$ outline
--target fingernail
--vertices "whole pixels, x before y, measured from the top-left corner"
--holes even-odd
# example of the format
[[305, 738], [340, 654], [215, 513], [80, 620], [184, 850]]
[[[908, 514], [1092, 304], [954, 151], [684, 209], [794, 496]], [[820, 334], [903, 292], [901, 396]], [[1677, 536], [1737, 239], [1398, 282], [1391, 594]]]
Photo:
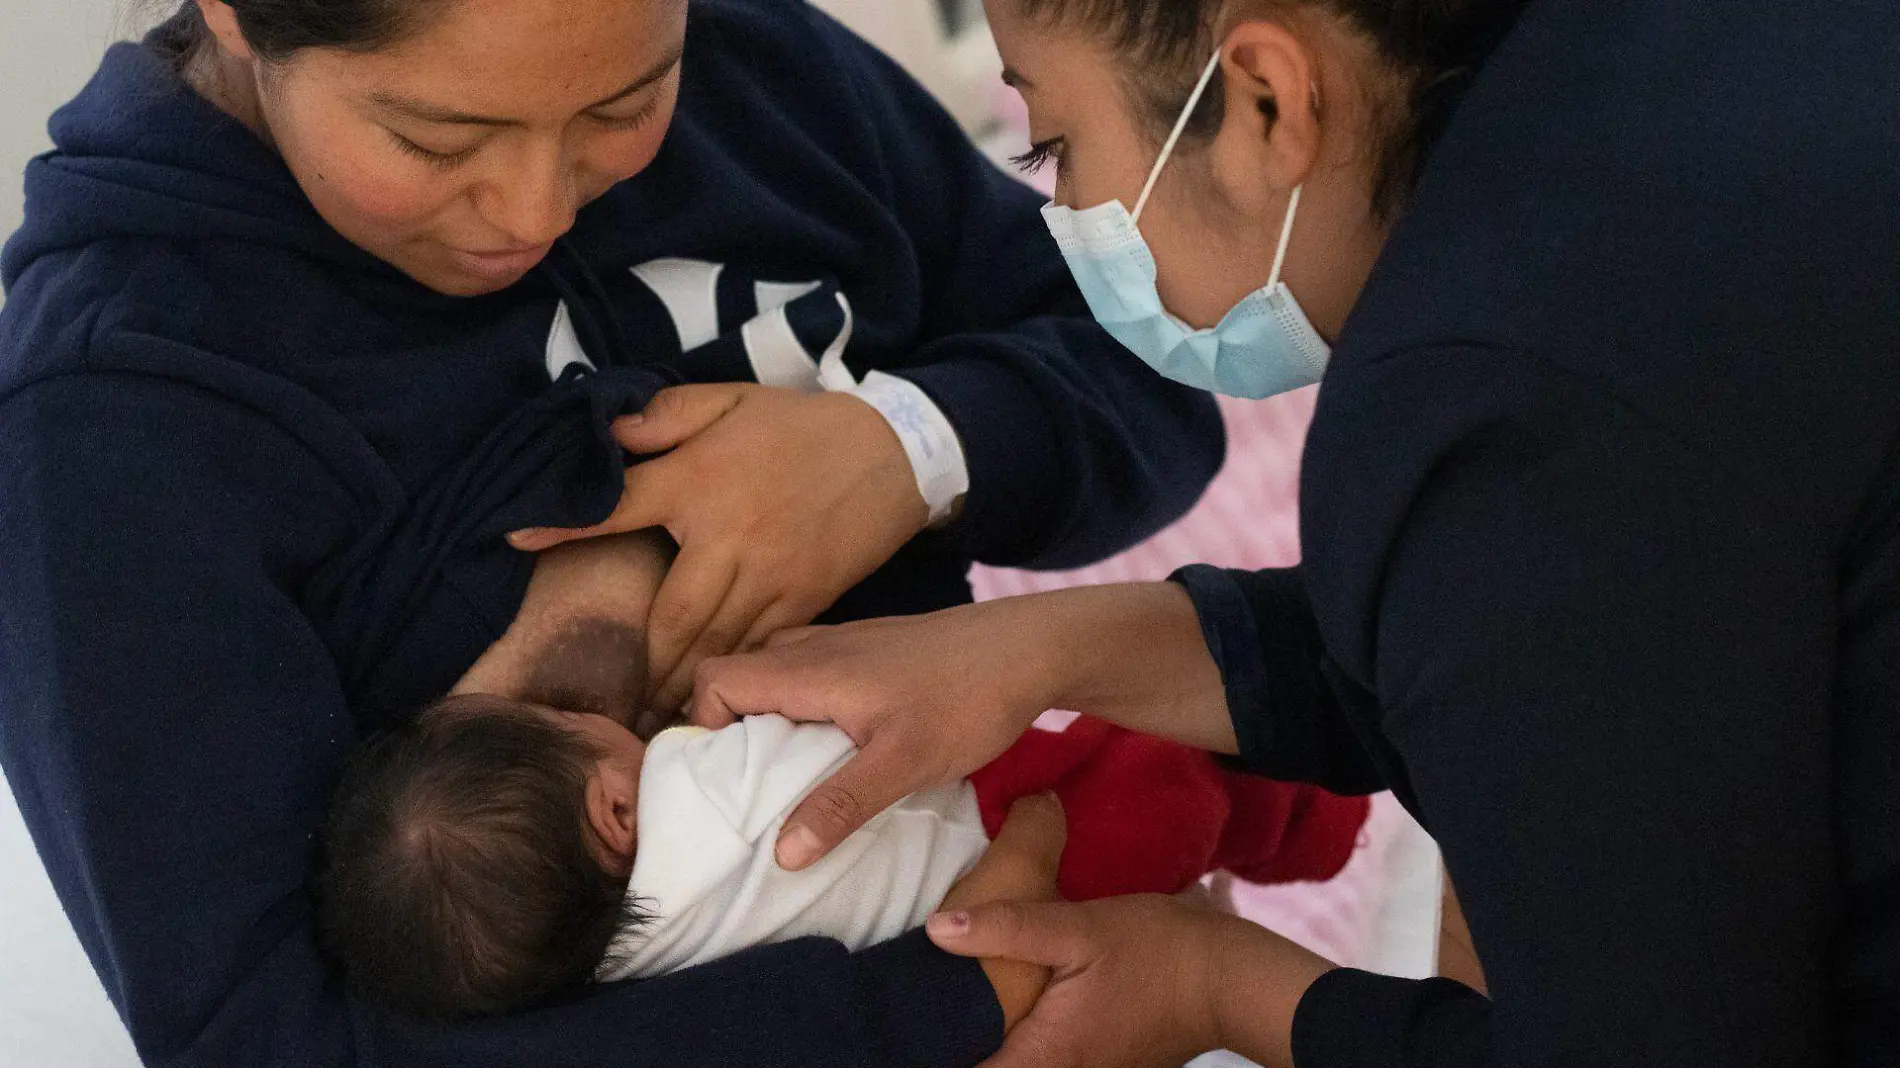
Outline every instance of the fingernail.
[[628, 427], [636, 427], [644, 423], [646, 416], [642, 413], [635, 413], [621, 417], [620, 421], [623, 426]]
[[781, 834], [776, 850], [776, 859], [781, 868], [788, 871], [798, 871], [808, 866], [817, 859], [821, 848], [817, 835], [807, 827], [796, 826]]
[[516, 531], [508, 534], [505, 539], [516, 549], [527, 549], [540, 542], [545, 537], [546, 531], [540, 527]]
[[957, 938], [967, 934], [970, 926], [970, 918], [968, 913], [963, 911], [944, 912], [931, 915], [926, 923], [927, 931], [930, 935], [938, 937]]

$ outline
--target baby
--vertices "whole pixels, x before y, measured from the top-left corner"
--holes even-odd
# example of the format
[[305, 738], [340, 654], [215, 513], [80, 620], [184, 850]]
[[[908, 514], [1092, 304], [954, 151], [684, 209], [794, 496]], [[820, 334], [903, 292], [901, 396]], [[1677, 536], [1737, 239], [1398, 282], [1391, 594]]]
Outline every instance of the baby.
[[718, 732], [666, 725], [644, 713], [644, 613], [668, 561], [663, 545], [637, 534], [564, 547], [541, 556], [516, 623], [447, 697], [360, 749], [340, 784], [326, 834], [318, 890], [319, 930], [355, 994], [411, 1015], [438, 1019], [507, 1012], [583, 983], [662, 974], [766, 943], [819, 934], [859, 949], [919, 926], [984, 852], [1013, 800], [1053, 788], [1063, 799], [1071, 829], [1058, 886], [1071, 899], [1145, 890], [1176, 892], [1217, 867], [1263, 882], [1331, 876], [1345, 861], [1367, 810], [1363, 801], [1223, 771], [1208, 755], [1080, 719], [1063, 732], [1037, 731], [972, 780], [912, 795], [876, 819], [822, 861], [799, 874], [780, 871], [772, 853], [778, 829], [795, 804], [853, 754], [850, 740], [837, 728], [755, 716]]

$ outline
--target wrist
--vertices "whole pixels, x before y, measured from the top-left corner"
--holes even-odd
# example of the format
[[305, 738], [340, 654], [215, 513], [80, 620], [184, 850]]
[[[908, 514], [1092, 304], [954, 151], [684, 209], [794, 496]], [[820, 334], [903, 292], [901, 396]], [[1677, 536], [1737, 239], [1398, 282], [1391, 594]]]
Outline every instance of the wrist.
[[1058, 706], [1091, 713], [1153, 696], [1141, 691], [1168, 675], [1169, 661], [1200, 652], [1203, 648], [1191, 600], [1174, 584], [1160, 582], [1084, 587], [1064, 592], [1062, 637], [1070, 654], [1058, 694]]
[[1213, 1030], [1219, 1048], [1228, 1049], [1266, 1068], [1294, 1068], [1292, 1050], [1293, 1023], [1305, 993], [1321, 976], [1337, 968], [1334, 963], [1248, 921], [1233, 918], [1233, 926], [1212, 944], [1209, 976], [1215, 986], [1210, 996], [1214, 1016]]
[[987, 690], [986, 703], [991, 707], [1011, 709], [1023, 714], [1017, 729], [1026, 730], [1042, 712], [1059, 706], [1055, 698], [1075, 671], [1072, 636], [1065, 631], [1060, 602], [1069, 590], [1007, 597], [950, 609], [946, 612], [963, 615], [971, 625], [962, 630], [976, 649], [984, 651], [971, 680], [978, 690]]
[[969, 474], [961, 442], [952, 424], [926, 392], [906, 379], [874, 370], [846, 392], [874, 410], [887, 425], [904, 456], [906, 475], [925, 507], [925, 526], [943, 525], [952, 519], [969, 489]]
[[838, 393], [863, 428], [863, 438], [869, 447], [861, 454], [869, 458], [868, 463], [880, 498], [890, 502], [902, 519], [902, 531], [905, 542], [924, 530], [932, 520], [932, 511], [916, 476], [911, 457], [897, 428], [891, 424], [885, 413], [855, 393]]
[[1047, 659], [1051, 681], [1050, 706], [1093, 715], [1125, 728], [1173, 740], [1208, 751], [1234, 753], [1237, 749], [1220, 673], [1209, 652], [1190, 596], [1174, 583], [1156, 582], [1077, 588], [1052, 594], [1051, 622], [1032, 651]]

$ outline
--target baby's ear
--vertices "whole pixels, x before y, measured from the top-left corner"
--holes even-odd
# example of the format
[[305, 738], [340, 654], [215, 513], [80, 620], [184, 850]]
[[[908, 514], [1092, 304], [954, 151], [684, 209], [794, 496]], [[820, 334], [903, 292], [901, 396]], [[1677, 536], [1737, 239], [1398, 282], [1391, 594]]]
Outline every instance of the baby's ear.
[[622, 777], [603, 762], [590, 772], [585, 789], [585, 806], [591, 830], [609, 856], [603, 858], [613, 870], [630, 874], [637, 836], [637, 786], [631, 781], [621, 781]]

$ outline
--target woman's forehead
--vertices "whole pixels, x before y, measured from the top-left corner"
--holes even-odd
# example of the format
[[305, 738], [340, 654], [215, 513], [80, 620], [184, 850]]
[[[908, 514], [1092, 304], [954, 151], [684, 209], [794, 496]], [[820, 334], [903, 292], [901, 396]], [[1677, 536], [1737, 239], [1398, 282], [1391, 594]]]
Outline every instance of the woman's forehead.
[[404, 38], [374, 52], [355, 54], [325, 52], [320, 60], [338, 76], [362, 92], [463, 112], [529, 122], [570, 115], [613, 97], [678, 56], [685, 33], [687, 0], [452, 0], [433, 9]]

